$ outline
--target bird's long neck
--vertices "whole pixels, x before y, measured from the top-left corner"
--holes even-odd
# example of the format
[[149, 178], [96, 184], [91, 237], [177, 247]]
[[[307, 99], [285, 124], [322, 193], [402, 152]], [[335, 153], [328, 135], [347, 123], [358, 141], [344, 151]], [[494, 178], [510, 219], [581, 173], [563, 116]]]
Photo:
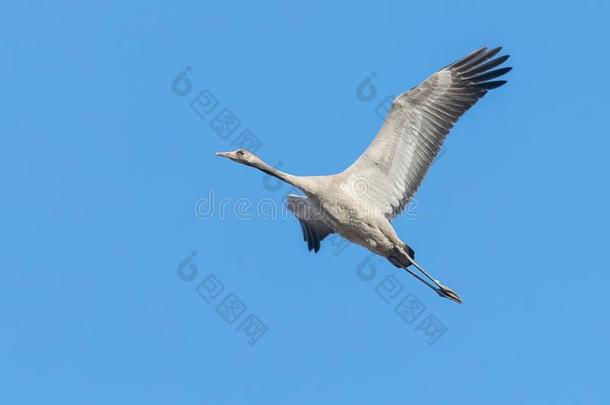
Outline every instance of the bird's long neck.
[[299, 176], [295, 176], [284, 172], [280, 170], [273, 167], [265, 162], [261, 160], [257, 162], [252, 164], [252, 166], [267, 174], [277, 178], [302, 190], [306, 192], [308, 188], [303, 178]]

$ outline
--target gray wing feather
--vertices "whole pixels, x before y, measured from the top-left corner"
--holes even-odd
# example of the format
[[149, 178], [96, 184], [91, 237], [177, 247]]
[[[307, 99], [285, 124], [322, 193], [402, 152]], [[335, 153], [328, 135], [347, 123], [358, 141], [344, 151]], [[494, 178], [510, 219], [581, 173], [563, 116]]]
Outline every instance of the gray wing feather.
[[320, 248], [320, 242], [327, 236], [333, 232], [333, 228], [329, 221], [325, 219], [321, 211], [314, 205], [310, 201], [307, 197], [294, 195], [291, 194], [287, 196], [287, 206], [290, 211], [293, 212], [299, 221], [303, 232], [303, 239], [307, 242], [309, 251], [313, 251], [318, 252]]
[[491, 49], [481, 48], [466, 57], [451, 64], [437, 72], [419, 85], [395, 98], [390, 111], [382, 127], [374, 140], [354, 164], [342, 173], [344, 182], [348, 183], [356, 179], [367, 180], [367, 195], [358, 197], [368, 199], [368, 203], [375, 205], [390, 220], [403, 210], [416, 191], [438, 153], [446, 136], [456, 121], [472, 106], [490, 90], [501, 86], [507, 82], [503, 80], [492, 80], [510, 71], [510, 67], [492, 70], [507, 60], [509, 55], [494, 58], [502, 48]]

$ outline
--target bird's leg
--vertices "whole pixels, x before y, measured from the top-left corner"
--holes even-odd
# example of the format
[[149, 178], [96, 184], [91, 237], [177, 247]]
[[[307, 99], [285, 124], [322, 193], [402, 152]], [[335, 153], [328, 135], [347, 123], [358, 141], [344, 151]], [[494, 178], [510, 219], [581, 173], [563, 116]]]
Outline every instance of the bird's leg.
[[423, 274], [430, 280], [434, 283], [435, 287], [428, 282], [424, 280], [417, 275], [409, 269], [405, 267], [405, 270], [409, 271], [413, 275], [426, 284], [430, 287], [434, 289], [440, 296], [448, 298], [459, 303], [462, 303], [462, 301], [458, 294], [449, 288], [440, 283], [439, 281], [434, 278], [422, 267], [407, 253], [403, 252], [409, 261]]
[[422, 267], [410, 256], [406, 253], [405, 254], [406, 256], [411, 263], [412, 264], [424, 275], [431, 281], [438, 286], [440, 282], [434, 278]]
[[405, 270], [411, 274], [413, 276], [429, 287], [434, 290], [438, 293], [438, 287], [426, 280], [403, 264], [401, 264], [399, 260], [392, 256], [391, 255], [388, 259], [388, 260], [397, 267]]

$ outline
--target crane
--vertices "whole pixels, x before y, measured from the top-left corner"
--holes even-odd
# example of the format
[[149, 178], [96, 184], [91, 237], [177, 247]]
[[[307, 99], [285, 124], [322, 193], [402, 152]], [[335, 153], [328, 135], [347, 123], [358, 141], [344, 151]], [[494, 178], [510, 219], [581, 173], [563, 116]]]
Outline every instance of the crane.
[[365, 151], [355, 162], [341, 173], [323, 176], [295, 176], [276, 169], [248, 150], [243, 148], [228, 152], [219, 152], [215, 155], [256, 168], [301, 190], [305, 195], [287, 195], [287, 206], [300, 222], [309, 251], [319, 252], [321, 240], [334, 233], [387, 259], [392, 265], [405, 270], [432, 289], [440, 296], [462, 304], [462, 300], [457, 293], [442, 284], [415, 261], [415, 251], [399, 238], [391, 222], [406, 206], [415, 193], [440, 149], [445, 138], [457, 120], [489, 91], [505, 84], [506, 80], [494, 80], [510, 71], [511, 67], [498, 67], [508, 59], [509, 55], [497, 56], [502, 47], [492, 49], [481, 48], [438, 71], [417, 86], [397, 96], [379, 132]]

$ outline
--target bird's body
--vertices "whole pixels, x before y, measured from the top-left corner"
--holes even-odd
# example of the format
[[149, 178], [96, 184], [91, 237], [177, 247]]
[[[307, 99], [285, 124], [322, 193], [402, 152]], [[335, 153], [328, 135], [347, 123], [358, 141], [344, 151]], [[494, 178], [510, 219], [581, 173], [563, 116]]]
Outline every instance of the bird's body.
[[[367, 207], [365, 202], [359, 197], [359, 193], [351, 188], [346, 180], [344, 173], [330, 176], [318, 176], [314, 178], [306, 178], [304, 182], [309, 183], [305, 188], [313, 191], [305, 191], [306, 197], [288, 195], [288, 206], [300, 220], [310, 223], [324, 225], [329, 229], [350, 241], [366, 248], [377, 254], [387, 257], [395, 244], [399, 242], [398, 236], [388, 219], [379, 213], [373, 206]], [[302, 216], [298, 208], [299, 205], [305, 205], [309, 207], [304, 211]], [[319, 245], [314, 239], [311, 251], [319, 249]], [[316, 237], [305, 234], [307, 238]]]
[[[243, 149], [217, 154], [247, 165], [255, 167], [302, 190], [305, 196], [288, 195], [287, 206], [299, 220], [309, 249], [317, 252], [323, 239], [331, 233], [335, 233], [387, 259], [395, 266], [406, 270], [444, 297], [460, 302], [459, 296], [432, 277], [414, 261], [414, 251], [399, 238], [390, 221], [404, 209], [420, 185], [450, 129], [460, 116], [489, 91], [507, 82], [491, 80], [508, 72], [510, 68], [493, 69], [505, 61], [508, 55], [492, 59], [502, 48], [488, 49], [482, 48], [432, 75], [418, 86], [396, 97], [379, 133], [361, 156], [343, 172], [327, 176], [294, 176], [275, 169], [253, 154]], [[420, 274], [410, 269], [411, 264], [415, 266]]]

